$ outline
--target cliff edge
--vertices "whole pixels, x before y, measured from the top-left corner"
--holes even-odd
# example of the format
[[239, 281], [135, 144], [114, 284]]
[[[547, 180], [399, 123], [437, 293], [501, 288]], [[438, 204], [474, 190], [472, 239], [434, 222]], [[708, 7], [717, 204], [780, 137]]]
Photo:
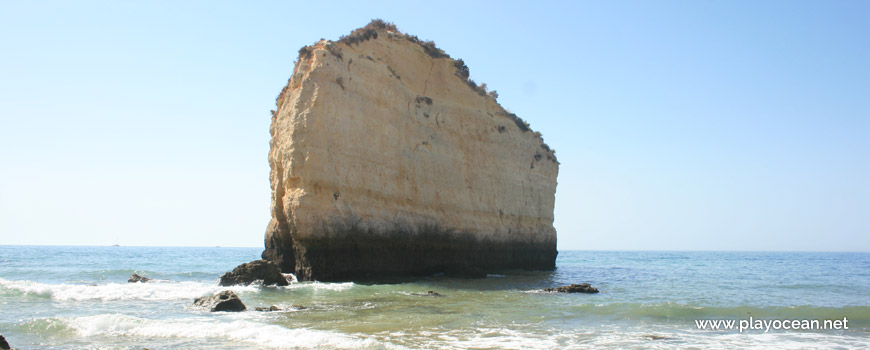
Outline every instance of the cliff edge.
[[543, 141], [542, 136], [496, 102], [497, 95], [469, 80], [469, 70], [461, 60], [455, 60], [434, 45], [398, 31], [394, 25], [376, 20], [337, 41], [323, 40], [301, 49], [291, 77], [277, 99], [277, 109], [272, 114], [269, 160], [272, 195], [271, 219], [266, 232], [264, 257], [301, 280], [335, 281], [442, 273], [476, 274], [507, 269], [554, 269], [557, 252], [553, 215], [558, 164], [553, 151]]

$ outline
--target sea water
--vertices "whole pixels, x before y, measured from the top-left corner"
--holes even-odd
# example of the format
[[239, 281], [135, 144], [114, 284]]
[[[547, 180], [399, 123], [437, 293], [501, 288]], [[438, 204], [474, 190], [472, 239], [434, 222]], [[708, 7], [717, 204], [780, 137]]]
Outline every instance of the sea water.
[[[657, 252], [560, 251], [555, 271], [510, 271], [480, 279], [457, 279], [438, 275], [394, 284], [300, 282], [286, 287], [238, 286], [218, 287], [218, 276], [239, 264], [259, 258], [260, 248], [100, 247], [0, 246], [0, 333], [18, 349], [421, 349], [704, 349], [758, 348], [781, 349], [823, 348], [870, 348], [870, 253]], [[695, 320], [750, 319], [801, 320], [848, 319], [849, 330], [700, 330]], [[235, 291], [249, 309], [239, 313], [211, 313], [193, 306], [193, 299], [228, 289]], [[590, 283], [602, 292], [596, 294], [545, 293], [541, 289], [572, 283]], [[155, 279], [146, 283], [126, 283], [133, 272]], [[276, 305], [283, 311], [257, 312], [254, 307]], [[432, 290], [443, 296], [421, 296]]]

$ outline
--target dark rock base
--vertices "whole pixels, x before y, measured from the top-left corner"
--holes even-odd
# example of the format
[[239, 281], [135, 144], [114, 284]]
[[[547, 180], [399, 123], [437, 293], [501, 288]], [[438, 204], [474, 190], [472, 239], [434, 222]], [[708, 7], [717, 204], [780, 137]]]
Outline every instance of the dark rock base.
[[486, 273], [513, 269], [554, 270], [557, 253], [555, 240], [544, 243], [522, 242], [498, 242], [476, 239], [471, 233], [446, 230], [436, 227], [425, 227], [413, 231], [407, 230], [385, 233], [376, 233], [353, 226], [344, 229], [340, 226], [323, 227], [329, 234], [317, 234], [313, 237], [332, 237], [328, 239], [294, 240], [276, 231], [267, 235], [266, 248], [262, 256], [278, 265], [286, 273], [295, 273], [298, 280], [341, 281], [392, 280], [399, 278], [421, 276], [443, 273], [449, 276], [472, 277], [485, 277]]
[[[266, 232], [265, 249], [261, 255], [262, 259], [270, 261], [277, 265], [280, 271], [284, 273], [295, 273], [295, 252], [293, 246], [293, 241], [290, 235], [291, 230], [285, 222], [279, 223], [279, 220], [271, 219]], [[279, 215], [279, 219], [284, 219], [284, 215]]]

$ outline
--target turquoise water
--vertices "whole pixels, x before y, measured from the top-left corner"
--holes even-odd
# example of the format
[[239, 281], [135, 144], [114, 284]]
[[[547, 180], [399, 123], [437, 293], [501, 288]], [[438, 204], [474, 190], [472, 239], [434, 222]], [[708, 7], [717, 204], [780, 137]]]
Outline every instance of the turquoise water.
[[[561, 251], [554, 272], [515, 271], [474, 280], [434, 276], [400, 284], [369, 285], [350, 283], [296, 282], [287, 287], [217, 287], [218, 276], [239, 264], [259, 258], [259, 248], [68, 247], [0, 246], [0, 333], [19, 349], [264, 349], [279, 348], [412, 349], [562, 349], [781, 348], [870, 348], [870, 253], [635, 252]], [[749, 319], [848, 319], [849, 330], [725, 331], [698, 330], [695, 319]], [[285, 310], [278, 312], [209, 313], [192, 307], [192, 299], [232, 288], [249, 307], [276, 305]], [[542, 293], [543, 288], [586, 281], [602, 290], [596, 295]], [[134, 271], [157, 280], [147, 283], [125, 283]], [[426, 297], [413, 294], [437, 291], [444, 297]]]

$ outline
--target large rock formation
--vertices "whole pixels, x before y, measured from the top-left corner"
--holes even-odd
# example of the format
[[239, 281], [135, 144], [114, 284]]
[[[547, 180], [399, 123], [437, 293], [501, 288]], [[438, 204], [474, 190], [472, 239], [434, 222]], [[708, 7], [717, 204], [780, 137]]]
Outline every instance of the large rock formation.
[[552, 269], [557, 255], [553, 213], [558, 165], [554, 153], [526, 123], [496, 103], [496, 94], [469, 80], [469, 70], [461, 60], [455, 60], [430, 43], [399, 32], [394, 25], [377, 20], [337, 41], [322, 40], [301, 50], [291, 78], [277, 99], [277, 110], [272, 113], [270, 153], [272, 200], [272, 218], [267, 228], [263, 258], [274, 262], [284, 272], [294, 272], [299, 280], [331, 281], [428, 274], [491, 271], [514, 268]]

